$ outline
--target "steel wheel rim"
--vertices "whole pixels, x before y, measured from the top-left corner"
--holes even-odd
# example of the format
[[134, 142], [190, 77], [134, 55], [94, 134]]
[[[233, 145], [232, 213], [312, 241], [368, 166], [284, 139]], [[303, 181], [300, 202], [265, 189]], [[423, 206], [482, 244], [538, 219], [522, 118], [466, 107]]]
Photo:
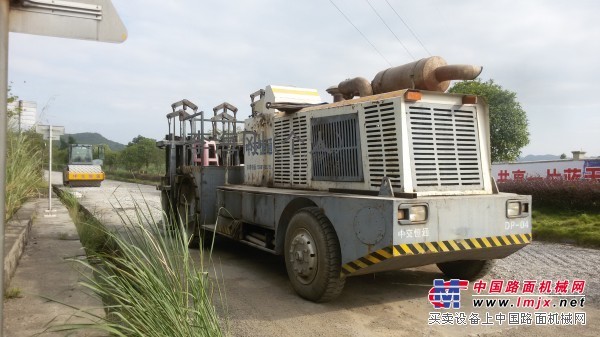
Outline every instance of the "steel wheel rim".
[[304, 228], [296, 230], [290, 244], [288, 261], [297, 280], [303, 284], [310, 284], [315, 279], [317, 271], [317, 248], [313, 238], [309, 231]]

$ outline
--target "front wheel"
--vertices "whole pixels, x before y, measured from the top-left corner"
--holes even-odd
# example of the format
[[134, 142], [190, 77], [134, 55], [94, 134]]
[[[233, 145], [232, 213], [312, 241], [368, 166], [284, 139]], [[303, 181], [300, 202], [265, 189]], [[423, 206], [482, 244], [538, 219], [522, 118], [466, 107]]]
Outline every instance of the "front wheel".
[[287, 272], [291, 283], [295, 291], [303, 298], [316, 302], [327, 302], [337, 297], [341, 293], [346, 279], [341, 276], [341, 253], [338, 239], [332, 224], [318, 207], [308, 207], [300, 210], [293, 216], [286, 231], [284, 252]]
[[441, 263], [437, 264], [438, 268], [449, 278], [454, 278], [468, 280], [472, 281], [473, 280], [479, 279], [484, 276], [490, 271], [494, 264], [494, 260], [461, 260], [459, 261], [453, 261]]

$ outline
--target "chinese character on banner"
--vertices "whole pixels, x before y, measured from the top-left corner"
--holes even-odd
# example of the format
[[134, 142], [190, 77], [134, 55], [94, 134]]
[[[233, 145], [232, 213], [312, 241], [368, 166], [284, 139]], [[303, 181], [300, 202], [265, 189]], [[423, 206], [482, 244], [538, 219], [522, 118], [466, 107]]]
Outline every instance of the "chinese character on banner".
[[564, 175], [566, 180], [579, 180], [581, 177], [581, 169], [575, 168], [568, 168], [564, 170]]
[[556, 167], [551, 173], [550, 169], [547, 169], [547, 179], [560, 179], [562, 178], [562, 174], [558, 172], [557, 171]]
[[512, 171], [513, 175], [513, 179], [516, 180], [524, 180], [526, 172], [525, 170], [521, 170], [519, 169], [515, 171]]
[[595, 180], [599, 180], [600, 178], [600, 167], [587, 167], [585, 173], [584, 178], [586, 179]]
[[430, 302], [436, 309], [445, 308], [460, 309], [460, 291], [469, 289], [468, 288], [469, 281], [465, 280], [453, 279], [449, 281], [446, 281], [442, 279], [435, 279], [433, 283], [433, 287], [430, 289], [428, 298]]
[[507, 170], [500, 170], [498, 174], [498, 182], [505, 182], [509, 179], [508, 178], [510, 175]]

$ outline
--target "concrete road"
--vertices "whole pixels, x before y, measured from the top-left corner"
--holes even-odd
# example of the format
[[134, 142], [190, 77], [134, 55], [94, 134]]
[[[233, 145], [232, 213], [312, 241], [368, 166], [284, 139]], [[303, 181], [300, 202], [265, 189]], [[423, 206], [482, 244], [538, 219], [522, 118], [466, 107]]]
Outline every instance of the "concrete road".
[[[330, 303], [317, 304], [303, 300], [295, 294], [288, 281], [283, 259], [221, 237], [216, 243], [212, 252], [193, 250], [195, 259], [209, 261], [209, 275], [220, 285], [221, 295], [215, 294], [216, 302], [226, 322], [229, 333], [234, 336], [465, 336], [564, 336], [569, 335], [600, 336], [600, 301], [597, 277], [600, 267], [600, 252], [571, 246], [536, 242], [510, 257], [499, 262], [490, 277], [516, 280], [535, 279], [558, 280], [580, 278], [588, 281], [586, 291], [587, 301], [584, 308], [570, 309], [551, 308], [546, 311], [563, 312], [586, 312], [586, 326], [513, 326], [505, 322], [501, 325], [486, 326], [480, 325], [455, 326], [443, 325], [428, 325], [429, 313], [436, 311], [428, 301], [428, 292], [435, 278], [444, 278], [435, 265], [349, 278], [341, 296]], [[160, 216], [159, 194], [153, 187], [105, 180], [101, 188], [77, 188], [72, 190], [82, 193], [81, 203], [98, 215], [101, 220], [110, 225], [119, 224], [119, 215], [128, 215], [135, 202], [146, 201], [150, 206], [148, 213]], [[463, 292], [462, 308], [455, 310], [437, 311], [455, 313], [479, 313], [483, 319], [487, 313], [494, 314], [507, 313], [512, 310], [493, 308], [486, 310], [472, 307], [473, 291]]]
[[[155, 186], [135, 184], [109, 180], [105, 180], [100, 187], [86, 187], [68, 188], [74, 194], [75, 194], [81, 204], [105, 225], [110, 227], [114, 226], [117, 227], [122, 225], [124, 219], [135, 219], [136, 215], [136, 205], [139, 209], [143, 209], [144, 213], [159, 221], [162, 216], [162, 211], [160, 201], [160, 193]], [[53, 172], [52, 179], [52, 184], [62, 185], [62, 174], [59, 172]]]

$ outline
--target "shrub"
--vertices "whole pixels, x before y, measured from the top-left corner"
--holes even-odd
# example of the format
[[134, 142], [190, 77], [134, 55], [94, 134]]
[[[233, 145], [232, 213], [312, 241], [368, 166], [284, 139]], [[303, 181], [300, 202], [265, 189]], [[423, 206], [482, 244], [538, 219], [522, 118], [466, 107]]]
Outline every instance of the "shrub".
[[550, 208], [565, 210], [570, 210], [600, 212], [600, 181], [594, 180], [574, 180], [552, 179], [539, 179], [535, 180], [515, 180], [499, 183], [498, 187], [500, 191], [521, 194], [532, 195], [533, 207]]

